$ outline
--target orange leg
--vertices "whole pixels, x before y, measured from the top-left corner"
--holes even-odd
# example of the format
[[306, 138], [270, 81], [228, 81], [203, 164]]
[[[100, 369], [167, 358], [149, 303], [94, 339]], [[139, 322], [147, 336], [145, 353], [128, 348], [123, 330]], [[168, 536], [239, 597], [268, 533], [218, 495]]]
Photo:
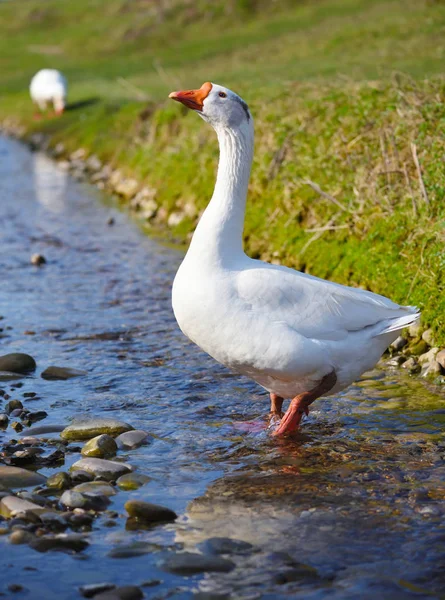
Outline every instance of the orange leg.
[[297, 430], [303, 414], [309, 415], [309, 405], [318, 398], [332, 389], [337, 381], [337, 377], [334, 370], [330, 374], [326, 375], [316, 387], [312, 390], [299, 395], [293, 398], [285, 414], [278, 427], [273, 433], [274, 436], [277, 436], [291, 433]]

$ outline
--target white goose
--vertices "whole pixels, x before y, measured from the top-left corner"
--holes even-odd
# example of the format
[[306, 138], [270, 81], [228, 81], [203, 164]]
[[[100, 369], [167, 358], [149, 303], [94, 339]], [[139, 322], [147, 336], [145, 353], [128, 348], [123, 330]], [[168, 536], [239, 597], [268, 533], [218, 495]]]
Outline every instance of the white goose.
[[41, 112], [45, 111], [49, 103], [53, 104], [54, 110], [57, 115], [63, 114], [65, 107], [67, 92], [67, 83], [66, 79], [60, 71], [53, 69], [42, 69], [35, 74], [32, 79], [30, 85], [30, 95], [33, 102]]
[[272, 415], [281, 417], [282, 400], [290, 397], [291, 403], [274, 434], [279, 435], [294, 432], [311, 403], [320, 396], [333, 394], [347, 387], [363, 373], [373, 367], [389, 344], [396, 339], [400, 330], [419, 318], [417, 307], [400, 306], [380, 295], [330, 282], [288, 268], [251, 259], [244, 253], [242, 239], [246, 197], [253, 153], [254, 130], [253, 121], [246, 103], [229, 89], [207, 82], [199, 89], [171, 93], [169, 97], [194, 110], [215, 129], [219, 140], [220, 158], [216, 184], [212, 198], [195, 231], [188, 251], [175, 277], [172, 293], [173, 312], [183, 333], [210, 355], [230, 369], [253, 379], [270, 393]]

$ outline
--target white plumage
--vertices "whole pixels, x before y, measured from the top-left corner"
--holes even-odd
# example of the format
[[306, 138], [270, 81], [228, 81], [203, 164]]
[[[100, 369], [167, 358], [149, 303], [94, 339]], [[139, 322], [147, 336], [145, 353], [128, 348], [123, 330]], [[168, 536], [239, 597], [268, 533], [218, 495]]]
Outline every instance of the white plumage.
[[220, 148], [220, 159], [216, 184], [213, 196], [195, 231], [189, 250], [174, 280], [172, 298], [174, 313], [183, 333], [214, 358], [236, 372], [249, 376], [271, 393], [272, 409], [281, 412], [282, 398], [294, 398], [285, 420], [292, 408], [295, 417], [292, 426], [282, 424], [277, 432], [286, 433], [295, 429], [303, 412], [316, 397], [335, 393], [347, 387], [365, 371], [373, 367], [389, 344], [399, 335], [399, 331], [417, 319], [419, 314], [415, 307], [401, 306], [380, 295], [327, 281], [281, 266], [277, 266], [249, 258], [241, 249], [246, 196], [253, 153], [253, 121], [246, 105], [236, 94], [221, 86], [207, 83], [199, 90], [173, 93], [169, 96], [197, 111], [217, 132]]
[[32, 101], [43, 111], [47, 108], [48, 104], [52, 104], [56, 113], [61, 114], [65, 107], [67, 92], [67, 82], [65, 77], [58, 70], [52, 69], [42, 69], [35, 74], [32, 79], [30, 85], [30, 93]]

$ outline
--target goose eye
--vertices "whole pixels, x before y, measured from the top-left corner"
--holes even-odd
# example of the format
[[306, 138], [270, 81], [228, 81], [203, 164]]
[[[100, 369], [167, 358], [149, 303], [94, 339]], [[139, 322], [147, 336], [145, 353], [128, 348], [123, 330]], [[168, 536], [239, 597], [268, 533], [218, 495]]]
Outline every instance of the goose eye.
[[227, 96], [227, 94], [223, 92], [219, 92], [219, 97], [224, 98], [228, 97]]

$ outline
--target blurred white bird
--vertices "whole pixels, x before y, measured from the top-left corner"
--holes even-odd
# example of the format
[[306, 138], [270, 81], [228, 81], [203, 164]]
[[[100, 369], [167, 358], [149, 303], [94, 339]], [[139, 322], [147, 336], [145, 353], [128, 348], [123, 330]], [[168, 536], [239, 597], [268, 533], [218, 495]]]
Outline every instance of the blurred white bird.
[[252, 161], [254, 133], [253, 120], [247, 105], [241, 98], [227, 88], [207, 82], [198, 90], [174, 92], [169, 96], [195, 111], [216, 130], [220, 147], [220, 158], [216, 184], [212, 198], [196, 229], [188, 251], [175, 277], [172, 295], [173, 309], [180, 328], [189, 338], [214, 358], [234, 371], [250, 377], [270, 392], [272, 420], [280, 419], [283, 399], [291, 398], [290, 406], [274, 433], [279, 435], [294, 432], [311, 403], [320, 396], [333, 394], [347, 387], [363, 373], [373, 367], [389, 344], [395, 340], [402, 329], [419, 318], [417, 307], [401, 306], [382, 296], [363, 290], [344, 286], [284, 267], [249, 258], [242, 249], [246, 197]]
[[[67, 83], [66, 79], [60, 71], [53, 69], [42, 69], [35, 74], [32, 79], [30, 85], [30, 93], [32, 101], [42, 113], [46, 110], [49, 104], [52, 103], [56, 115], [61, 115], [65, 108], [67, 93]], [[38, 119], [41, 115], [37, 112], [35, 116]]]

